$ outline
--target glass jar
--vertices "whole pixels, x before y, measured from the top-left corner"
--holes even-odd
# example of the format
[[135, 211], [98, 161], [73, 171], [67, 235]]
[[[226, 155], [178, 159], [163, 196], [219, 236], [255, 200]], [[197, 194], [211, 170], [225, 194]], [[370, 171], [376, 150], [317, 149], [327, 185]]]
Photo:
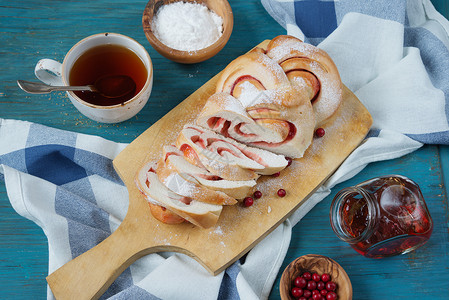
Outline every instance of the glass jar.
[[424, 244], [430, 237], [433, 227], [433, 223], [420, 189], [418, 185], [407, 177], [396, 175], [391, 175], [371, 179], [354, 186], [348, 187], [338, 192], [334, 198], [331, 206], [330, 217], [332, 229], [340, 239], [349, 243], [358, 253], [371, 258], [378, 258], [400, 254], [407, 253]]

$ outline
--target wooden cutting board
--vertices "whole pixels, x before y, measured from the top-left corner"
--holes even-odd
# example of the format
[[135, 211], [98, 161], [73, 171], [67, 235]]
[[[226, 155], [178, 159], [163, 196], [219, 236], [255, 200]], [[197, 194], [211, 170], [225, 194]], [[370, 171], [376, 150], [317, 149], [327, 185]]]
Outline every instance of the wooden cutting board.
[[[177, 225], [166, 225], [153, 218], [148, 205], [138, 190], [134, 182], [135, 174], [145, 162], [159, 159], [164, 145], [173, 144], [178, 134], [184, 125], [193, 122], [209, 96], [213, 94], [219, 74], [209, 81], [148, 129], [121, 152], [114, 161], [114, 166], [129, 190], [129, 207], [125, 219], [116, 231], [100, 244], [66, 264], [46, 278], [56, 299], [88, 299], [100, 297], [114, 280], [130, 265], [140, 257], [154, 252], [173, 251], [186, 254], [194, 258], [212, 274], [217, 275], [246, 253], [280, 224], [308, 199], [313, 193], [338, 167], [353, 150], [359, 145], [366, 135], [372, 123], [372, 118], [366, 109], [351, 91], [345, 87], [343, 91], [343, 102], [335, 116], [324, 125], [326, 133], [321, 139], [316, 137], [302, 159], [295, 160], [291, 166], [282, 171], [279, 177], [264, 176], [258, 180], [257, 189], [263, 192], [263, 197], [255, 201], [254, 205], [248, 208], [238, 205], [225, 207], [216, 226], [209, 229], [201, 229], [189, 223]], [[279, 188], [285, 189], [288, 194], [283, 198], [278, 197], [276, 193]], [[265, 47], [269, 41], [265, 41], [258, 46]]]

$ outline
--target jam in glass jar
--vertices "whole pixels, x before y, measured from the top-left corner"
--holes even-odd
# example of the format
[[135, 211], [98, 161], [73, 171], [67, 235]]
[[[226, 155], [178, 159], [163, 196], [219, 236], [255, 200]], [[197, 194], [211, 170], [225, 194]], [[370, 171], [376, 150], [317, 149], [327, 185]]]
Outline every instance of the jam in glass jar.
[[424, 244], [430, 237], [433, 227], [433, 223], [420, 189], [418, 185], [407, 177], [396, 175], [392, 175], [371, 179], [354, 186], [345, 188], [337, 193], [332, 202], [330, 214], [331, 226], [338, 237], [342, 240], [347, 242], [359, 253], [370, 258], [380, 258], [409, 252]]

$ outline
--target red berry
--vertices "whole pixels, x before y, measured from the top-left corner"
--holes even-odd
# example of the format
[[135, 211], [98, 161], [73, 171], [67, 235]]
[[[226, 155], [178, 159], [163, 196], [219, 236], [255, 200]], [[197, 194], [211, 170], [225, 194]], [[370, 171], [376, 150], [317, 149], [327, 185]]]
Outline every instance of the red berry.
[[280, 197], [284, 197], [286, 195], [286, 191], [284, 189], [280, 189], [277, 191], [277, 195]]
[[312, 276], [312, 280], [314, 280], [316, 282], [320, 281], [321, 278], [320, 275], [316, 274], [318, 273], [313, 273]]
[[319, 281], [317, 284], [317, 288], [318, 290], [322, 290], [325, 289], [325, 283], [323, 281]]
[[303, 292], [303, 296], [306, 298], [310, 298], [312, 296], [312, 292], [309, 290], [304, 290]]
[[321, 295], [325, 296], [328, 292], [326, 289], [324, 289], [320, 291]]
[[326, 296], [326, 300], [336, 300], [337, 298], [337, 294], [335, 292], [331, 291], [329, 292], [328, 292]]
[[298, 298], [302, 296], [303, 294], [303, 290], [301, 288], [295, 287], [294, 287], [291, 292], [293, 297]]
[[258, 199], [262, 197], [262, 192], [260, 191], [255, 191], [253, 195], [254, 195], [254, 198]]
[[311, 280], [307, 282], [307, 289], [313, 291], [311, 290], [315, 290], [317, 286], [315, 281]]
[[323, 300], [323, 296], [322, 295], [318, 293], [318, 294], [313, 295], [312, 298], [314, 300]]
[[294, 281], [294, 285], [297, 287], [302, 288], [306, 287], [307, 283], [307, 279], [306, 281], [303, 277], [296, 277]]
[[286, 159], [288, 163], [287, 162], [287, 167], [291, 165], [293, 161], [293, 159], [289, 157], [285, 157], [285, 159]]
[[322, 128], [317, 128], [315, 132], [315, 135], [318, 137], [323, 137], [325, 134], [325, 130]]
[[329, 274], [325, 273], [323, 275], [322, 273], [321, 280], [324, 282], [328, 282], [331, 278]]
[[326, 283], [326, 289], [329, 291], [334, 291], [336, 288], [336, 283], [335, 283], [331, 281], [330, 281]]
[[312, 296], [317, 295], [315, 294], [320, 294], [320, 292], [319, 291], [315, 289], [315, 290], [312, 291]]
[[249, 207], [253, 205], [254, 201], [252, 197], [246, 197], [245, 199], [244, 197], [244, 201], [243, 203], [245, 207]]
[[274, 177], [279, 177], [280, 176], [280, 172], [278, 172], [271, 175]]
[[301, 297], [297, 300], [307, 300], [307, 298], [305, 297]]
[[307, 280], [311, 280], [312, 276], [310, 272], [306, 272], [302, 274], [302, 276], [305, 280], [309, 281]]

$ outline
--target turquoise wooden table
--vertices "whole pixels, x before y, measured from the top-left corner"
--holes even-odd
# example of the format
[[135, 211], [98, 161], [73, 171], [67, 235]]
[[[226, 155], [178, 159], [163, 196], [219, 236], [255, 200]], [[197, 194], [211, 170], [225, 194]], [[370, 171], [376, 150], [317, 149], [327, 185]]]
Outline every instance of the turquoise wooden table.
[[[118, 142], [130, 142], [214, 75], [224, 68], [229, 62], [263, 40], [286, 32], [265, 11], [259, 1], [230, 1], [234, 14], [234, 31], [227, 45], [218, 55], [203, 63], [192, 65], [180, 65], [167, 60], [152, 49], [145, 37], [141, 25], [141, 16], [147, 1], [127, 1], [123, 0], [97, 1], [10, 1], [0, 0], [0, 7], [0, 117], [30, 121], [66, 130], [97, 135]], [[352, 281], [355, 299], [449, 299], [449, 212], [446, 189], [449, 185], [449, 147], [427, 145], [416, 152], [395, 160], [371, 164], [355, 177], [333, 189], [333, 193], [318, 205], [294, 228], [291, 244], [282, 268], [299, 256], [312, 253], [326, 255], [336, 260], [344, 267]], [[137, 116], [126, 122], [111, 125], [101, 124], [85, 118], [73, 107], [63, 92], [49, 95], [27, 95], [16, 86], [16, 79], [34, 80], [34, 66], [40, 58], [49, 58], [61, 61], [66, 53], [76, 42], [89, 35], [100, 32], [118, 32], [134, 38], [148, 50], [154, 65], [154, 88], [149, 102]], [[418, 250], [406, 255], [380, 260], [367, 259], [354, 252], [348, 245], [337, 239], [330, 227], [328, 215], [330, 203], [336, 192], [342, 188], [373, 177], [392, 173], [401, 174], [416, 180], [421, 187], [435, 224], [433, 235], [428, 243]], [[9, 204], [4, 183], [0, 182], [0, 299], [43, 299], [46, 295], [46, 281], [48, 257], [46, 238], [38, 226], [16, 214]], [[447, 17], [449, 13], [448, 1], [433, 1], [436, 7]], [[271, 292], [270, 299], [279, 299], [279, 275]]]

